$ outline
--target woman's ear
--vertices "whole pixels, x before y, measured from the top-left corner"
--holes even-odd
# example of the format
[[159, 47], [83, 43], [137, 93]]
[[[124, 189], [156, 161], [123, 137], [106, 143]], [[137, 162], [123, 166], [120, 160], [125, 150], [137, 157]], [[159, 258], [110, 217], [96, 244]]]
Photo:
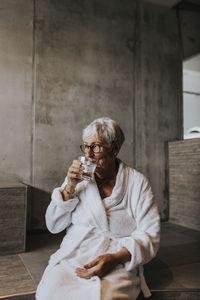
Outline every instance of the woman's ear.
[[114, 146], [114, 151], [113, 149], [114, 155], [115, 156], [117, 156], [119, 152], [120, 148], [120, 146], [117, 142]]

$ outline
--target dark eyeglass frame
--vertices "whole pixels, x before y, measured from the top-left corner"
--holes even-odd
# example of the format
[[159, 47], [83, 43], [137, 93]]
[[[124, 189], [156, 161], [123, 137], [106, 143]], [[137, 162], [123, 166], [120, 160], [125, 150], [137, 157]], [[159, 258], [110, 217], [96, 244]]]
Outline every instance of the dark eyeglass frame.
[[[80, 147], [81, 151], [84, 153], [90, 149], [93, 153], [98, 153], [102, 152], [100, 151], [103, 145], [101, 144], [95, 143], [97, 144], [93, 144], [89, 146], [90, 145], [81, 144]], [[98, 151], [94, 151], [95, 146], [96, 147], [99, 147], [99, 150]]]

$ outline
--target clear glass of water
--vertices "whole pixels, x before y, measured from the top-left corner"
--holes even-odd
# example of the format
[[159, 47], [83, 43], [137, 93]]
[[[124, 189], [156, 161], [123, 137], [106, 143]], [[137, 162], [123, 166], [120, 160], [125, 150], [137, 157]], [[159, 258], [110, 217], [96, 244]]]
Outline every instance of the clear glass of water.
[[84, 168], [84, 173], [80, 176], [84, 179], [89, 181], [93, 178], [95, 169], [96, 169], [97, 163], [98, 162], [92, 162], [89, 160], [84, 156], [80, 156], [79, 159], [81, 161], [82, 165]]

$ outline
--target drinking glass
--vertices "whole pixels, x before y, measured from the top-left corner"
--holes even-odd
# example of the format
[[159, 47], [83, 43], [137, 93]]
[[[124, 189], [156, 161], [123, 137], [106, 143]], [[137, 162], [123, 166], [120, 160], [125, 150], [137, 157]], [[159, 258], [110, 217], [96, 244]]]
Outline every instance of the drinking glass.
[[84, 168], [84, 173], [80, 176], [84, 179], [90, 181], [93, 177], [94, 172], [97, 165], [97, 162], [92, 162], [87, 158], [84, 156], [80, 156], [79, 159], [81, 161], [82, 165]]

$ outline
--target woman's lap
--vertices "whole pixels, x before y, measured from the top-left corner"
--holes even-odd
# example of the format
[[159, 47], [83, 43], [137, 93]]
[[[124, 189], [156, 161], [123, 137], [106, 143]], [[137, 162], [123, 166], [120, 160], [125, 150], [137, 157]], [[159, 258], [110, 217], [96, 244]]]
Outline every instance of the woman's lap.
[[[77, 278], [72, 267], [68, 266], [66, 269], [65, 264], [61, 264], [58, 264], [46, 273], [43, 279], [38, 288], [36, 295], [36, 300], [67, 300], [94, 299], [93, 295], [95, 290], [98, 290], [94, 281], [91, 286], [91, 282]], [[84, 299], [84, 294], [86, 296]]]
[[[39, 300], [68, 300], [90, 299], [94, 300], [99, 299], [100, 290], [98, 288], [98, 281], [81, 280], [75, 276], [74, 269], [68, 265], [66, 269], [66, 265], [61, 263], [54, 266], [46, 275], [41, 285], [39, 286], [36, 299]], [[101, 300], [122, 300], [129, 299], [133, 300], [136, 299], [140, 292], [140, 284], [139, 277], [134, 277], [128, 272], [120, 272], [114, 273], [114, 272], [104, 277], [101, 281]]]

